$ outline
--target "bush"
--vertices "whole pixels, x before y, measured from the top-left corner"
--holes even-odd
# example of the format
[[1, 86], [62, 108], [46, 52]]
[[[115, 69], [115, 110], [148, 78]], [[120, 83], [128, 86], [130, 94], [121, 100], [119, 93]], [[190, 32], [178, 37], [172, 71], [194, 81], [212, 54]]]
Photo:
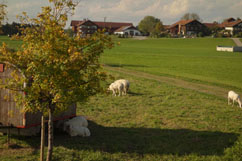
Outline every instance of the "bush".
[[201, 32], [199, 32], [197, 36], [200, 37], [204, 37], [204, 34]]
[[233, 37], [242, 38], [242, 32], [238, 32], [240, 33], [235, 34]]

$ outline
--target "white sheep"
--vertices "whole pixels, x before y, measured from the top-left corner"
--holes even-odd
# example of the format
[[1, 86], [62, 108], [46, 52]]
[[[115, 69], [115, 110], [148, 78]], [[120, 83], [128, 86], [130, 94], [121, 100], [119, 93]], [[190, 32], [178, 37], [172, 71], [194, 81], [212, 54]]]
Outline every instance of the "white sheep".
[[64, 123], [64, 128], [65, 130], [65, 126], [70, 125], [78, 126], [87, 127], [88, 125], [88, 123], [85, 117], [83, 116], [79, 116], [75, 117], [69, 120]]
[[67, 132], [70, 136], [90, 136], [90, 132], [88, 128], [87, 129], [88, 123], [85, 117], [81, 116], [76, 116], [78, 117], [75, 117], [65, 122], [64, 121], [64, 125], [63, 130]]
[[80, 136], [87, 137], [91, 135], [91, 134], [88, 128], [87, 127], [77, 126], [73, 126], [71, 125], [68, 130], [67, 132], [68, 132], [70, 136]]
[[123, 92], [124, 90], [124, 95], [126, 95], [129, 89], [130, 85], [129, 81], [124, 79], [119, 79], [121, 80], [117, 80], [113, 83], [120, 82], [124, 85], [124, 89]]
[[115, 82], [111, 84], [110, 85], [108, 89], [108, 90], [112, 91], [114, 96], [116, 96], [116, 95], [119, 91], [119, 96], [121, 96], [123, 91], [124, 91], [124, 85], [120, 82]]
[[235, 101], [236, 102], [238, 103], [240, 108], [242, 108], [240, 97], [238, 94], [233, 91], [229, 91], [228, 94], [228, 106], [230, 104], [230, 100], [234, 101], [233, 102], [233, 106]]

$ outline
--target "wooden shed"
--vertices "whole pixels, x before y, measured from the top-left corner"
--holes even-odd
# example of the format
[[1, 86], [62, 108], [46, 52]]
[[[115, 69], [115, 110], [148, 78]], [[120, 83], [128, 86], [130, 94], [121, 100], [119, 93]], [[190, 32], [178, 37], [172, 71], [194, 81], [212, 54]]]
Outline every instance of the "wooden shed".
[[[21, 112], [21, 107], [16, 107], [16, 103], [14, 101], [10, 91], [6, 89], [0, 89], [0, 131], [4, 132], [5, 131], [4, 127], [13, 127], [19, 129], [24, 129], [21, 131], [25, 131], [25, 133], [30, 130], [32, 134], [39, 132], [41, 120], [41, 114], [37, 113]], [[54, 121], [68, 119], [76, 116], [76, 104], [74, 104], [66, 111], [61, 113], [54, 117]], [[4, 64], [0, 62], [0, 79], [4, 82], [5, 79], [10, 77], [11, 71], [11, 69], [6, 69]], [[7, 95], [9, 99], [7, 100], [3, 98]], [[18, 130], [18, 134], [19, 132], [21, 130]]]

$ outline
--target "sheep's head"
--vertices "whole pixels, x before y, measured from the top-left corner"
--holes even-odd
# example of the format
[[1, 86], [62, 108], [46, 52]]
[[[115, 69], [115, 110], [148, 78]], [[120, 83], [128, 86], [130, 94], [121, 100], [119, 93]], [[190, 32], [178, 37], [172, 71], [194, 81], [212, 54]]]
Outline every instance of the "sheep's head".
[[114, 83], [110, 84], [107, 90], [110, 91], [111, 91], [113, 87], [112, 87]]

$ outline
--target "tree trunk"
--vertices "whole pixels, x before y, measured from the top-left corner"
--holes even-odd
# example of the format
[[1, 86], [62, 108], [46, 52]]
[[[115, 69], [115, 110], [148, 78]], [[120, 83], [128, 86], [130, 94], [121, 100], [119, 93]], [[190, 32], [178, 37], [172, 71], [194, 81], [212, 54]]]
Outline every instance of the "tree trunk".
[[53, 110], [51, 106], [49, 109], [49, 113], [48, 128], [48, 150], [47, 157], [46, 161], [52, 161], [53, 144]]
[[44, 154], [45, 140], [45, 123], [44, 116], [42, 113], [41, 122], [41, 140], [40, 155], [40, 161], [44, 161]]

